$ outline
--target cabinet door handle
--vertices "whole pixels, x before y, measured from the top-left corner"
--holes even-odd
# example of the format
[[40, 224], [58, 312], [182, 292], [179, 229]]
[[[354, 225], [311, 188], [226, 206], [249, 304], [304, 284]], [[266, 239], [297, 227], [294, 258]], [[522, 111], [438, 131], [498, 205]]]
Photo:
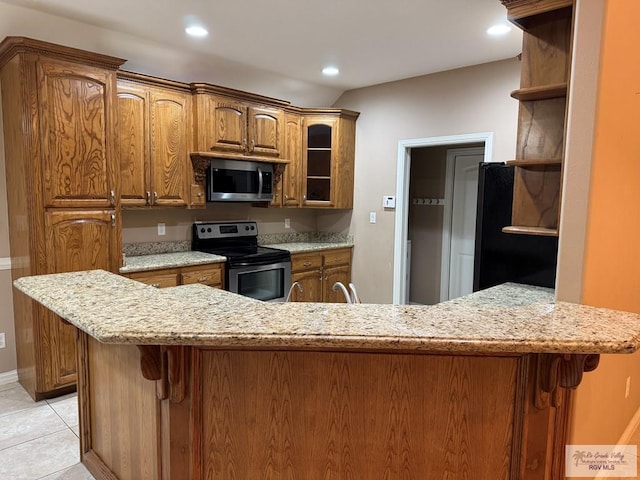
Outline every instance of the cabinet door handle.
[[289, 199], [289, 196], [286, 194], [284, 194], [284, 199], [287, 200]]
[[247, 151], [247, 140], [245, 137], [243, 140], [242, 147], [245, 152]]
[[303, 195], [303, 201], [306, 202], [306, 195], [307, 194]]
[[251, 147], [250, 152], [253, 152], [255, 148], [255, 141], [253, 138], [251, 141]]
[[148, 191], [146, 193], [146, 203], [147, 205], [151, 205], [151, 193], [152, 192]]
[[199, 198], [203, 197], [203, 192], [198, 192], [197, 195], [198, 199]]
[[110, 204], [113, 206], [115, 206], [115, 192], [116, 191], [112, 190], [110, 192]]
[[198, 278], [198, 282], [204, 282], [209, 280], [209, 277], [207, 276], [203, 276]]
[[111, 213], [111, 224], [114, 228], [116, 225], [116, 216], [114, 212], [112, 215]]
[[152, 283], [151, 286], [155, 288], [160, 288], [160, 283]]
[[310, 262], [304, 262], [304, 267], [309, 267], [313, 264]]
[[155, 190], [153, 193], [153, 203], [156, 204], [158, 200], [158, 194]]

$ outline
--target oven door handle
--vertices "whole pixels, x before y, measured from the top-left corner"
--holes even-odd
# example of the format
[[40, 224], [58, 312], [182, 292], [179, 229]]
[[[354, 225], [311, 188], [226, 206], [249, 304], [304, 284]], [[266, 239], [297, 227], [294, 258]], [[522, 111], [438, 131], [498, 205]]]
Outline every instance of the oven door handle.
[[284, 263], [290, 263], [286, 260], [280, 260], [275, 262], [272, 260], [265, 260], [261, 261], [239, 262], [235, 262], [228, 267], [231, 269], [239, 267], [263, 266], [268, 265], [272, 265], [277, 268]]

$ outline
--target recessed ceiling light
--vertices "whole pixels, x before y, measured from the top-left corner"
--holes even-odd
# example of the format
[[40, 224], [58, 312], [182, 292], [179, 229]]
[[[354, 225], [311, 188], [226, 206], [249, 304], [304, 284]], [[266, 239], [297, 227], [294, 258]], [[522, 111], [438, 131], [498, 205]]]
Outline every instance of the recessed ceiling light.
[[322, 73], [327, 76], [335, 76], [339, 74], [339, 70], [337, 67], [333, 66], [329, 66], [324, 68], [323, 67]]
[[189, 35], [195, 37], [200, 37], [198, 38], [206, 37], [208, 34], [208, 30], [203, 27], [199, 25], [193, 25], [186, 28], [185, 27], [185, 32]]
[[499, 36], [504, 35], [511, 31], [511, 27], [509, 25], [503, 24], [496, 24], [487, 29], [486, 32], [488, 35], [495, 36]]

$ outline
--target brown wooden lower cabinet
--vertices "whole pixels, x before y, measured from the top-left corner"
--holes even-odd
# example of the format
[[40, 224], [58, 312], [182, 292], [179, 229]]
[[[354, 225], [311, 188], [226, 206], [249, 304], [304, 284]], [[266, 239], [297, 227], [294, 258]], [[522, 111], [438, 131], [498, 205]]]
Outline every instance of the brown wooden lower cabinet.
[[134, 280], [151, 285], [158, 288], [166, 288], [197, 283], [219, 288], [223, 288], [224, 278], [224, 263], [217, 263], [167, 269], [162, 269], [131, 273], [125, 275]]
[[292, 301], [305, 302], [319, 302], [342, 303], [346, 301], [341, 291], [333, 291], [332, 287], [337, 282], [342, 282], [347, 288], [351, 278], [351, 248], [328, 250], [320, 252], [292, 254], [292, 282], [298, 282], [302, 288], [302, 292], [296, 289], [292, 290]]
[[540, 394], [540, 379], [544, 374], [544, 355], [530, 354], [509, 356], [420, 354], [391, 352], [287, 351], [228, 350], [193, 346], [142, 346], [102, 344], [81, 331], [79, 335], [79, 394], [82, 461], [97, 479], [143, 480], [168, 479], [190, 480], [263, 479], [410, 479], [539, 480], [564, 478], [562, 461], [570, 391], [558, 387], [553, 399]]

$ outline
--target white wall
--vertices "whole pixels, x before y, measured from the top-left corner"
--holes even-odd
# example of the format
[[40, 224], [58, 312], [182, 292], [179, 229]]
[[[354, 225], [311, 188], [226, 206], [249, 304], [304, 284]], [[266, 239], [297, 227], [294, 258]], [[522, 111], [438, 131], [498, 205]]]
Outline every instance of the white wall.
[[[334, 106], [360, 111], [356, 132], [356, 156], [354, 208], [347, 227], [345, 213], [318, 213], [318, 229], [348, 228], [355, 237], [353, 276], [362, 298], [369, 302], [391, 303], [392, 297], [394, 232], [395, 212], [382, 209], [382, 195], [395, 195], [398, 141], [409, 139], [486, 132], [494, 132], [493, 158], [484, 161], [505, 161], [513, 158], [515, 151], [518, 103], [508, 95], [520, 85], [520, 63], [515, 58], [346, 92]], [[370, 211], [377, 211], [377, 224], [369, 224]]]
[[330, 105], [341, 93], [340, 89], [322, 86], [285, 77], [277, 73], [261, 70], [209, 55], [181, 50], [142, 38], [18, 6], [0, 2], [0, 40], [7, 36], [24, 36], [118, 57], [128, 60], [123, 69], [185, 82], [206, 82], [290, 101], [293, 105], [314, 107]]

